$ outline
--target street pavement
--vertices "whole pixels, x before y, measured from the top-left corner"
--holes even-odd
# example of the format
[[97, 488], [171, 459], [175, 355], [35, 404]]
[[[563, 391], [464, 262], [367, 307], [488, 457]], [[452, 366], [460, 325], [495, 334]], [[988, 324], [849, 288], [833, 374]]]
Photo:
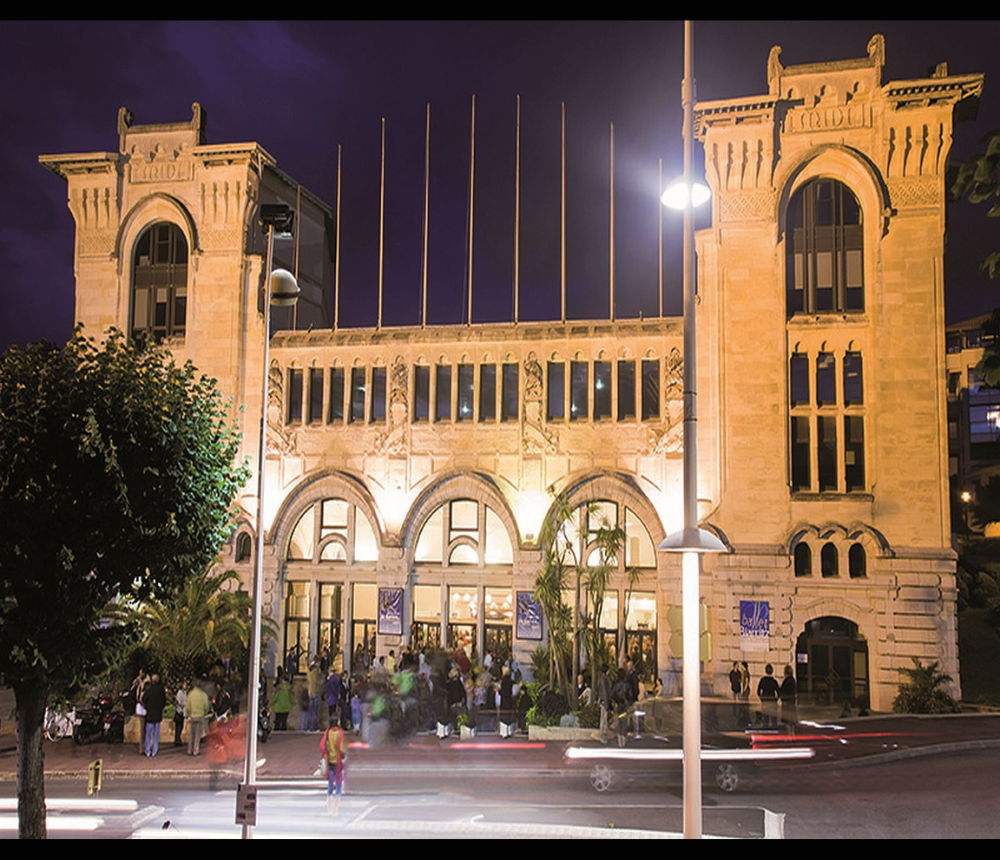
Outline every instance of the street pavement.
[[[795, 734], [795, 743], [816, 748], [816, 767], [829, 760], [841, 765], [848, 760], [871, 762], [873, 758], [890, 759], [986, 747], [1000, 747], [1000, 713], [929, 716], [905, 715], [878, 715], [843, 720], [816, 715], [816, 719], [801, 721]], [[356, 773], [386, 774], [405, 769], [409, 774], [478, 771], [541, 774], [563, 770], [566, 741], [532, 741], [523, 733], [507, 739], [485, 733], [469, 740], [439, 739], [433, 734], [418, 734], [405, 743], [365, 744], [358, 735], [349, 735], [351, 767]], [[164, 722], [159, 755], [145, 758], [134, 743], [77, 745], [70, 738], [44, 743], [46, 777], [55, 778], [86, 776], [90, 762], [101, 757], [105, 778], [241, 774], [245, 743], [238, 729], [224, 737], [213, 728], [198, 757], [188, 756], [185, 747], [172, 746], [173, 725]], [[272, 732], [267, 743], [258, 745], [259, 779], [284, 780], [312, 777], [319, 761], [321, 733]], [[16, 778], [16, 744], [13, 732], [0, 730], [0, 782]], [[830, 743], [831, 726], [841, 727], [836, 742]], [[763, 734], [755, 736], [764, 746], [774, 737]]]

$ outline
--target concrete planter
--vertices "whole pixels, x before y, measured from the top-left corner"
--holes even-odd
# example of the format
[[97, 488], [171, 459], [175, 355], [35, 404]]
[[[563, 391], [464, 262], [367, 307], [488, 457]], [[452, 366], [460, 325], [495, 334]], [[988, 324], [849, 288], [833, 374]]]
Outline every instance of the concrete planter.
[[545, 727], [533, 725], [528, 725], [528, 736], [530, 741], [577, 741], [598, 740], [600, 736], [599, 729], [560, 727]]

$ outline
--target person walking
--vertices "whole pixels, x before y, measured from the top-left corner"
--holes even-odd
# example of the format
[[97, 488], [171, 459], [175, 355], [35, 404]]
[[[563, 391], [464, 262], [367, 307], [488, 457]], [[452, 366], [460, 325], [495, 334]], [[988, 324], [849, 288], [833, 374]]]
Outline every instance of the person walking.
[[[303, 729], [312, 732], [319, 732], [319, 722], [320, 702], [326, 683], [326, 676], [320, 665], [320, 659], [317, 657], [311, 662], [307, 678], [308, 694], [308, 714]], [[333, 718], [331, 713], [330, 722]]]
[[182, 684], [177, 690], [174, 701], [174, 746], [178, 747], [182, 745], [182, 736], [185, 719], [185, 710], [187, 698], [187, 693]]
[[287, 681], [283, 676], [276, 679], [276, 689], [270, 706], [275, 715], [275, 731], [287, 731], [288, 717], [294, 706], [294, 700]]
[[334, 817], [338, 814], [340, 801], [343, 792], [344, 774], [347, 752], [347, 746], [345, 734], [339, 724], [332, 721], [324, 733], [320, 746], [321, 754], [325, 763], [328, 781], [327, 802], [327, 812]]

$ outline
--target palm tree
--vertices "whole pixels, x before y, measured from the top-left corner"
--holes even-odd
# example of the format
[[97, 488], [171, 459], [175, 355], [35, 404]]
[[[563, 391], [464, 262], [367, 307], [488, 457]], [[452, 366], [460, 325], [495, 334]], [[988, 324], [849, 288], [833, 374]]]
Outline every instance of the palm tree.
[[[238, 574], [231, 570], [214, 573], [210, 568], [189, 578], [176, 593], [165, 599], [150, 599], [130, 609], [126, 617], [143, 631], [145, 641], [161, 660], [165, 682], [171, 686], [186, 683], [201, 664], [228, 653], [241, 652], [248, 646], [251, 618], [251, 597], [245, 591], [231, 590], [230, 585], [240, 583]], [[273, 634], [273, 625], [269, 619], [264, 619], [265, 628]]]

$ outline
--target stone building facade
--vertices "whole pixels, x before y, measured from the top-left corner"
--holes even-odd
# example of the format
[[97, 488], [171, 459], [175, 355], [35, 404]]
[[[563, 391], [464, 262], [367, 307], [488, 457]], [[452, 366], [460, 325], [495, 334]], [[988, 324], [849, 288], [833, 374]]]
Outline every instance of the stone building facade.
[[[297, 273], [305, 295], [296, 319], [279, 319], [272, 340], [268, 416], [265, 602], [281, 633], [271, 656], [303, 666], [325, 644], [348, 663], [415, 641], [514, 653], [523, 667], [542, 636], [531, 594], [543, 558], [542, 533], [559, 493], [574, 511], [565, 539], [584, 565], [600, 524], [620, 525], [626, 537], [600, 621], [609, 645], [634, 653], [672, 689], [679, 666], [680, 562], [654, 548], [681, 523], [681, 322], [677, 318], [332, 330], [327, 306], [333, 250], [330, 209], [283, 174], [259, 144], [207, 145], [203, 111], [196, 105], [191, 123], [139, 126], [122, 110], [119, 152], [45, 156], [40, 161], [65, 179], [76, 224], [77, 317], [93, 332], [114, 324], [129, 332], [150, 331], [218, 380], [244, 411], [245, 452], [254, 452], [263, 331], [259, 308], [264, 246], [255, 217], [260, 202], [286, 201], [296, 209], [299, 237], [280, 262]], [[701, 631], [705, 686], [725, 693], [732, 661], [746, 659], [755, 678], [767, 663], [795, 665], [803, 693], [831, 702], [854, 697], [885, 709], [910, 658], [935, 659], [958, 681], [955, 572], [949, 529], [943, 265], [945, 169], [953, 122], [975, 106], [983, 76], [949, 76], [942, 66], [926, 79], [882, 83], [883, 40], [876, 35], [861, 59], [783, 68], [778, 47], [769, 58], [767, 94], [697, 105], [697, 127], [713, 197], [712, 227], [699, 233], [699, 515], [731, 551], [705, 561]], [[255, 501], [252, 484], [240, 502], [245, 513], [222, 561], [250, 575]]]

